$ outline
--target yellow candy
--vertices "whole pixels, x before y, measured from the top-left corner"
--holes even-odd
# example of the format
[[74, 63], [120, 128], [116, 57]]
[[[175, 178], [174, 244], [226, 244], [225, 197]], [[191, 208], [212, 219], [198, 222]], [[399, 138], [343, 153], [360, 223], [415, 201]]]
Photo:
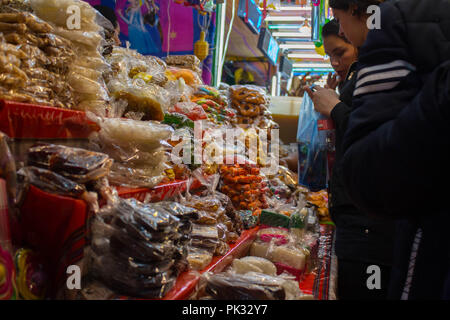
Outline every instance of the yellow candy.
[[169, 81], [176, 81], [177, 79], [175, 75], [171, 72], [167, 70], [166, 70], [165, 74]]
[[133, 78], [134, 79], [141, 79], [145, 81], [147, 83], [151, 81], [152, 80], [152, 76], [144, 72], [140, 72], [136, 74]]
[[166, 169], [165, 172], [166, 176], [171, 180], [175, 180], [176, 175], [175, 174], [173, 169]]

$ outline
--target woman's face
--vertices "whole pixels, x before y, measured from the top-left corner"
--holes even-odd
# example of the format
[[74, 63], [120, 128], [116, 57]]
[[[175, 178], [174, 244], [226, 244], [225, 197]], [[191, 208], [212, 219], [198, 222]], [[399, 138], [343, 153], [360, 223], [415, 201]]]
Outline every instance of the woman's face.
[[360, 16], [357, 14], [353, 14], [355, 7], [351, 6], [347, 11], [339, 9], [332, 9], [334, 18], [339, 22], [340, 26], [340, 34], [345, 36], [354, 46], [358, 48], [362, 46], [366, 39], [368, 32], [367, 23], [367, 19], [366, 15]]
[[330, 58], [331, 64], [333, 68], [343, 81], [344, 80], [352, 63], [357, 60], [357, 49], [351, 44], [345, 41], [341, 38], [333, 35], [328, 36], [323, 38], [323, 41], [325, 52]]

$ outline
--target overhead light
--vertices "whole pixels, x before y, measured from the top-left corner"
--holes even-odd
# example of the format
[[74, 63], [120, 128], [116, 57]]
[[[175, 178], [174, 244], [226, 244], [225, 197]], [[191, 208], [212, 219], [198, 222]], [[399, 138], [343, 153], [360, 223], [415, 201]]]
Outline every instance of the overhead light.
[[[297, 6], [280, 6], [276, 11], [280, 10], [281, 11], [311, 11], [312, 9], [312, 7], [310, 6], [303, 7]], [[273, 8], [272, 10], [268, 10], [271, 11], [275, 11]]]
[[269, 25], [268, 29], [292, 29], [299, 30], [302, 26], [303, 25], [286, 24], [282, 25]]
[[335, 70], [331, 68], [318, 68], [320, 69], [314, 68], [293, 68], [293, 72], [296, 73], [302, 72], [306, 72], [321, 73], [326, 74]]
[[303, 54], [291, 53], [287, 55], [289, 56], [287, 57], [291, 58], [295, 58], [312, 59], [325, 59], [325, 57], [318, 54]]
[[311, 49], [309, 50], [315, 49], [315, 45], [313, 44], [280, 44], [280, 48], [283, 49], [302, 49], [306, 50]]
[[293, 66], [293, 68], [330, 68], [331, 66], [330, 64], [318, 63], [294, 63]]
[[311, 37], [311, 32], [276, 32], [272, 33], [273, 38], [274, 37]]
[[265, 21], [284, 21], [297, 22], [301, 22], [305, 21], [306, 18], [298, 16], [269, 16], [267, 17], [266, 17]]

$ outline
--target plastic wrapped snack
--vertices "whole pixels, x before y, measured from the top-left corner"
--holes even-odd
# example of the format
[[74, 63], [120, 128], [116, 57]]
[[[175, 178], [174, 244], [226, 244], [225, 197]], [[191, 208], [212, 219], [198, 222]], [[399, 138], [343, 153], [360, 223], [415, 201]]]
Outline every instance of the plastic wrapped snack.
[[31, 6], [30, 6], [28, 1], [18, 0], [0, 0], [0, 5], [1, 3], [0, 9], [0, 13], [11, 13], [24, 12], [31, 12], [32, 10]]
[[97, 12], [93, 7], [84, 1], [74, 0], [30, 0], [29, 2], [34, 12], [42, 19], [50, 22], [59, 27], [66, 27], [69, 18], [71, 14], [69, 9], [75, 5], [80, 11], [80, 30], [98, 32], [100, 29], [96, 22]]
[[143, 120], [155, 120], [160, 121], [164, 120], [164, 114], [167, 110], [170, 102], [169, 93], [163, 88], [151, 83], [148, 84], [138, 78], [128, 85], [118, 81], [112, 81], [107, 85], [113, 97], [117, 99], [125, 99], [128, 103], [127, 111], [143, 112], [145, 115]]
[[100, 135], [100, 140], [104, 140], [108, 142], [111, 142], [119, 146], [124, 147], [130, 146], [131, 147], [139, 146], [144, 151], [151, 151], [160, 147], [161, 141], [166, 140], [169, 138], [173, 130], [169, 126], [153, 121], [139, 121], [130, 119], [112, 118], [97, 119], [101, 128]]
[[197, 73], [193, 71], [188, 69], [180, 68], [169, 67], [168, 70], [169, 75], [173, 77], [178, 80], [179, 79], [183, 79], [186, 84], [190, 86], [198, 85], [202, 84], [202, 81]]
[[199, 75], [201, 75], [200, 60], [194, 55], [171, 55], [166, 58], [166, 63], [170, 66], [189, 69], [195, 72]]
[[28, 152], [28, 165], [35, 166], [51, 170], [72, 180], [79, 183], [86, 183], [92, 181], [98, 180], [108, 175], [110, 168], [112, 164], [112, 160], [105, 154], [89, 151], [84, 149], [67, 147], [59, 145], [44, 144], [31, 147]]
[[217, 274], [205, 273], [203, 276], [206, 283], [206, 293], [216, 300], [284, 300], [286, 296], [284, 288], [280, 285], [279, 281], [274, 281], [273, 277], [266, 276], [262, 277], [232, 274], [222, 273]]
[[66, 178], [51, 171], [45, 169], [29, 166], [31, 167], [27, 167], [21, 168], [18, 172], [19, 179], [22, 180], [22, 183], [31, 184], [44, 191], [56, 194], [74, 197], [81, 198], [86, 191], [85, 186], [72, 181]]
[[[83, 1], [75, 0], [64, 0], [60, 1], [52, 0], [50, 2], [41, 0], [33, 0], [29, 2], [37, 16], [48, 22], [53, 27], [52, 32], [62, 38], [67, 42], [71, 43], [71, 47], [78, 57], [72, 61], [64, 61], [60, 59], [50, 59], [54, 63], [56, 68], [64, 68], [69, 71], [68, 82], [73, 89], [75, 99], [71, 106], [76, 105], [77, 110], [88, 110], [104, 116], [108, 107], [109, 96], [102, 77], [98, 77], [97, 71], [106, 73], [110, 70], [110, 66], [106, 64], [102, 56], [102, 52], [104, 52], [104, 46], [108, 46], [108, 42], [105, 39], [105, 31], [113, 29], [112, 25], [91, 6]], [[80, 25], [75, 27], [69, 24], [77, 22], [70, 19], [74, 9], [80, 10]], [[55, 51], [54, 47], [43, 50], [47, 53]]]
[[152, 167], [144, 168], [132, 168], [128, 166], [118, 163], [114, 163], [111, 169], [110, 173], [108, 177], [111, 183], [117, 185], [133, 188], [151, 188], [157, 185], [162, 182], [165, 177], [164, 172], [164, 163], [158, 166], [153, 168]]
[[261, 270], [260, 272], [268, 275], [275, 276], [277, 271], [276, 267], [272, 262], [267, 259], [260, 257], [251, 256], [247, 256], [238, 260], [238, 261], [252, 265], [260, 269]]
[[262, 269], [258, 266], [252, 263], [247, 262], [240, 259], [234, 259], [232, 265], [232, 272], [233, 272], [237, 274], [245, 274], [249, 272], [256, 272], [263, 273]]
[[191, 235], [191, 240], [190, 244], [193, 246], [204, 248], [213, 252], [215, 251], [218, 244], [219, 244], [218, 233], [216, 226], [208, 226], [196, 224], [193, 224]]
[[92, 243], [88, 257], [89, 274], [94, 278], [102, 281], [118, 293], [147, 298], [161, 298], [173, 287], [177, 275], [186, 261], [187, 251], [183, 248], [177, 248], [176, 244], [181, 239], [180, 226], [180, 219], [164, 208], [177, 211], [181, 210], [165, 203], [153, 204], [144, 204], [132, 199], [126, 200], [117, 198], [113, 202], [102, 208], [92, 223]]
[[191, 246], [188, 246], [188, 254], [187, 259], [189, 264], [189, 268], [193, 270], [202, 270], [208, 266], [211, 262], [213, 257], [213, 253], [204, 249], [199, 248]]
[[299, 248], [292, 245], [276, 245], [274, 241], [270, 242], [255, 241], [251, 246], [250, 251], [250, 255], [265, 258], [275, 263], [280, 263], [294, 269], [301, 271], [305, 269], [306, 257], [302, 249]]
[[69, 67], [75, 57], [70, 43], [51, 33], [52, 27], [31, 14], [24, 12], [1, 14], [0, 19], [7, 22], [0, 22], [0, 29], [5, 33], [0, 35], [0, 61], [2, 65], [0, 69], [2, 73], [0, 77], [0, 98], [16, 101], [51, 105], [59, 107], [71, 108], [74, 104], [74, 99], [72, 88], [66, 84]]

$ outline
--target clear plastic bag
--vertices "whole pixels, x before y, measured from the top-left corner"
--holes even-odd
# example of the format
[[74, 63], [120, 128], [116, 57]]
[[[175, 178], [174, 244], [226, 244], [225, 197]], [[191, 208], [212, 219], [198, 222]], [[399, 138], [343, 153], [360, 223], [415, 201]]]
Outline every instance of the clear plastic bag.
[[181, 234], [179, 230], [181, 220], [164, 208], [166, 207], [178, 212], [183, 208], [175, 208], [169, 203], [145, 204], [133, 199], [125, 200], [116, 198], [106, 206], [102, 208], [92, 223], [92, 243], [88, 261], [89, 275], [100, 280], [119, 293], [140, 297], [151, 298], [161, 298], [173, 287], [178, 273], [186, 258], [187, 253], [181, 248], [177, 248], [176, 243], [179, 243]]
[[99, 118], [91, 118], [97, 121], [101, 128], [100, 135], [100, 139], [110, 142], [122, 147], [129, 147], [133, 148], [138, 147], [145, 151], [152, 151], [160, 147], [162, 141], [167, 140], [170, 136], [173, 130], [169, 126], [153, 121], [139, 121], [130, 119], [108, 118], [101, 119]]
[[206, 284], [205, 292], [211, 296], [215, 300], [283, 300], [287, 297], [284, 288], [279, 283], [279, 281], [274, 281], [274, 278], [265, 275], [257, 276], [242, 275], [222, 273], [217, 274], [205, 273], [202, 276]]
[[72, 181], [52, 171], [36, 167], [31, 166], [20, 169], [17, 173], [22, 184], [26, 185], [31, 184], [42, 190], [46, 192], [67, 196], [69, 196], [77, 198], [81, 198], [86, 191], [85, 186]]
[[145, 81], [141, 79], [136, 79], [129, 83], [125, 83], [118, 80], [113, 80], [108, 83], [108, 88], [112, 96], [116, 99], [122, 99], [128, 102], [127, 110], [131, 111], [142, 112], [145, 114], [143, 120], [155, 120], [162, 121], [170, 103], [170, 97], [168, 92], [163, 88], [151, 83], [145, 83]]
[[98, 12], [89, 4], [83, 1], [75, 0], [29, 0], [30, 5], [37, 16], [46, 21], [50, 22], [59, 27], [66, 27], [69, 16], [68, 9], [73, 6], [76, 6], [80, 11], [80, 30], [98, 32], [100, 29], [97, 23], [97, 18]]
[[78, 183], [86, 183], [98, 180], [108, 175], [113, 161], [105, 154], [89, 151], [84, 149], [67, 147], [66, 146], [47, 144], [41, 144], [30, 148], [27, 155], [27, 164], [31, 166], [36, 166], [53, 171], [69, 179]]
[[327, 188], [327, 151], [326, 132], [318, 130], [318, 122], [321, 118], [320, 114], [314, 110], [314, 106], [310, 97], [305, 93], [300, 111], [297, 136], [299, 167], [299, 183], [307, 187], [313, 191], [318, 191]]
[[195, 55], [173, 55], [166, 57], [166, 63], [170, 66], [189, 69], [195, 72], [198, 76], [201, 75], [202, 71], [200, 66], [201, 62]]
[[164, 180], [165, 176], [164, 171], [165, 166], [162, 164], [156, 167], [136, 168], [132, 168], [128, 166], [118, 163], [114, 163], [112, 167], [108, 177], [110, 181], [113, 185], [117, 185], [125, 187], [134, 188], [153, 188]]
[[213, 252], [200, 248], [191, 246], [188, 246], [188, 254], [187, 259], [189, 264], [189, 268], [193, 270], [202, 270], [206, 268], [211, 262], [213, 257]]
[[168, 67], [167, 71], [168, 69], [169, 78], [171, 77], [177, 79], [183, 79], [186, 84], [190, 86], [193, 86], [202, 84], [202, 80], [201, 79], [197, 73], [189, 69], [183, 68]]

